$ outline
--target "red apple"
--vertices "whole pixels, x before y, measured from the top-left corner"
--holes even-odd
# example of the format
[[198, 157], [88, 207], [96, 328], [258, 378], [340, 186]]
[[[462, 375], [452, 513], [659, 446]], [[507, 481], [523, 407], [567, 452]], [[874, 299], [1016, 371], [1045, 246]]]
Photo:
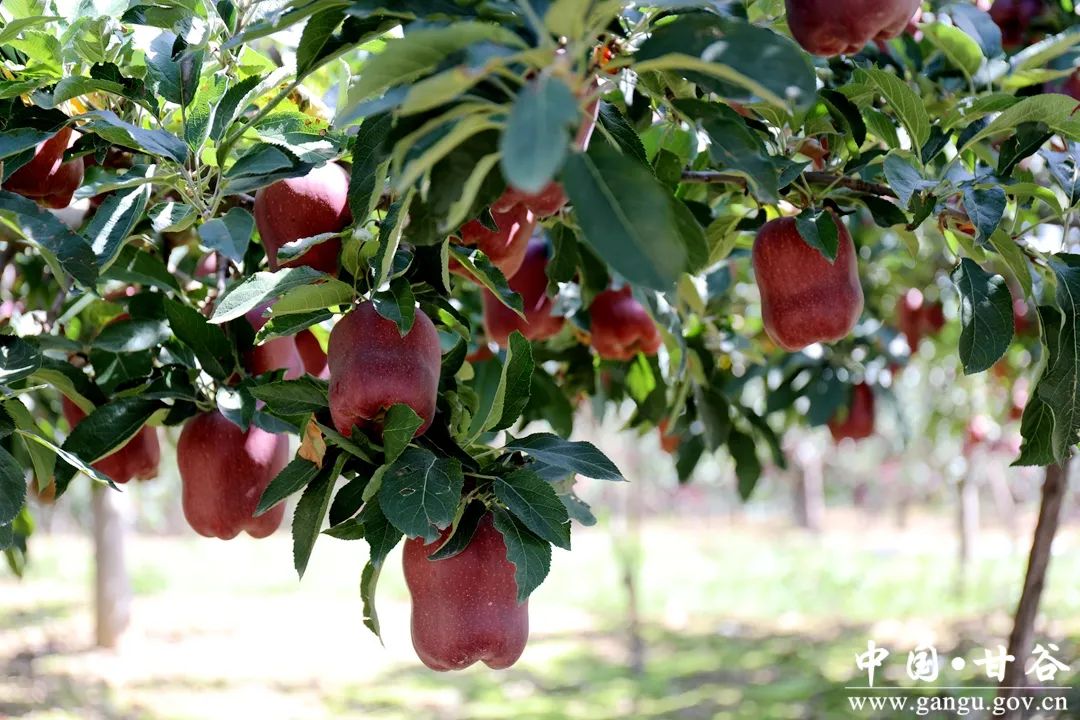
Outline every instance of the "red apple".
[[525, 258], [520, 269], [509, 281], [509, 287], [522, 297], [526, 317], [523, 319], [503, 304], [488, 290], [484, 290], [483, 304], [485, 329], [488, 339], [503, 347], [507, 345], [509, 335], [517, 329], [529, 340], [545, 340], [557, 334], [564, 325], [564, 317], [552, 315], [553, 301], [547, 294], [548, 278], [546, 272], [548, 249], [546, 242], [541, 238], [534, 238], [529, 243]]
[[845, 338], [855, 326], [863, 309], [864, 297], [859, 280], [854, 243], [844, 224], [834, 215], [839, 234], [838, 252], [834, 261], [830, 262], [799, 235], [794, 218], [783, 218], [771, 221], [761, 228], [753, 245], [753, 264], [762, 302], [762, 313], [765, 330], [775, 343], [787, 351], [797, 351], [815, 343], [829, 343]]
[[55, 135], [37, 146], [34, 157], [25, 165], [16, 170], [3, 185], [3, 189], [30, 198], [49, 208], [60, 209], [68, 206], [74, 193], [82, 183], [84, 175], [83, 160], [79, 159], [63, 162], [64, 152], [75, 144], [81, 134], [66, 126]]
[[[524, 204], [518, 204], [504, 211], [493, 211], [492, 216], [498, 229], [494, 231], [489, 230], [477, 220], [472, 220], [461, 227], [458, 234], [463, 245], [476, 247], [483, 252], [494, 265], [508, 278], [512, 277], [520, 268], [523, 263], [529, 240], [536, 226], [536, 217]], [[456, 263], [452, 263], [451, 270], [460, 274], [466, 272]]]
[[255, 196], [254, 217], [265, 248], [270, 268], [307, 266], [333, 275], [337, 272], [341, 245], [340, 239], [329, 240], [313, 247], [303, 255], [285, 263], [278, 263], [278, 251], [282, 246], [300, 239], [344, 230], [352, 221], [348, 203], [349, 175], [340, 165], [329, 163], [311, 170], [306, 176], [281, 180], [259, 190]]
[[860, 383], [851, 388], [851, 395], [849, 404], [838, 412], [828, 423], [828, 427], [835, 442], [839, 442], [845, 439], [859, 440], [869, 437], [874, 434], [875, 418], [875, 398], [872, 388], [865, 383]]
[[630, 361], [640, 352], [646, 355], [655, 355], [662, 344], [662, 337], [654, 321], [647, 311], [633, 296], [628, 285], [618, 290], [607, 290], [597, 295], [589, 307], [590, 327], [590, 343], [601, 358], [620, 361]]
[[872, 40], [886, 40], [901, 34], [920, 7], [922, 0], [786, 0], [788, 26], [796, 41], [808, 52], [822, 57], [856, 53]]

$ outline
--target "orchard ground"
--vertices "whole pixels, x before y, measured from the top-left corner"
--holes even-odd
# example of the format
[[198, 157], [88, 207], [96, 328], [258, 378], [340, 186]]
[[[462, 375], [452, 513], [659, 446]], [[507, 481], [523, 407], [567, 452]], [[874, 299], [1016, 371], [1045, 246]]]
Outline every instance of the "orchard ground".
[[[651, 518], [642, 525], [641, 613], [644, 639], [644, 671], [636, 677], [629, 668], [624, 585], [611, 558], [618, 519], [575, 531], [574, 553], [557, 552], [550, 578], [531, 599], [533, 635], [522, 661], [509, 671], [494, 673], [479, 665], [459, 674], [435, 674], [417, 663], [408, 641], [408, 600], [400, 572], [400, 548], [391, 557], [378, 593], [385, 648], [363, 628], [358, 589], [366, 544], [323, 538], [302, 583], [295, 580], [286, 532], [267, 540], [226, 543], [188, 537], [131, 536], [128, 558], [135, 590], [131, 627], [118, 652], [92, 650], [89, 543], [78, 534], [37, 535], [26, 580], [0, 579], [0, 717], [43, 719], [318, 718], [849, 718], [844, 685], [865, 684], [853, 662], [869, 638], [895, 651], [882, 684], [909, 684], [904, 668], [908, 648], [927, 637], [946, 655], [958, 650], [970, 659], [1006, 640], [1034, 517], [1025, 511], [1014, 540], [999, 527], [983, 528], [962, 596], [957, 596], [953, 522], [943, 515], [919, 514], [900, 530], [892, 517], [830, 508], [822, 536], [792, 529], [784, 516], [734, 514], [703, 519]], [[1038, 637], [1062, 643], [1060, 658], [1080, 666], [1080, 533], [1071, 522], [1058, 539]], [[987, 684], [967, 670], [949, 678], [966, 685]], [[1069, 702], [1080, 708], [1080, 689]]]

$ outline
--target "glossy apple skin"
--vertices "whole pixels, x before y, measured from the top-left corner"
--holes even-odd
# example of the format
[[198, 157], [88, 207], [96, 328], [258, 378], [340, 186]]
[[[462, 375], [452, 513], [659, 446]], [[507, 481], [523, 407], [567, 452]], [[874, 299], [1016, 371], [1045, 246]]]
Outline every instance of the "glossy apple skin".
[[1002, 31], [1002, 46], [1007, 49], [1014, 49], [1026, 44], [1029, 39], [1028, 32], [1034, 19], [1044, 12], [1044, 0], [995, 0], [990, 7], [989, 14]]
[[788, 351], [797, 351], [817, 342], [830, 343], [847, 336], [855, 326], [863, 309], [864, 299], [858, 275], [855, 249], [851, 236], [839, 218], [833, 217], [839, 232], [838, 253], [832, 264], [817, 250], [808, 245], [799, 235], [794, 218], [783, 218], [771, 221], [761, 228], [753, 245], [752, 258], [757, 282], [761, 296], [764, 327], [770, 338], [779, 346]]
[[64, 128], [51, 138], [38, 145], [32, 160], [14, 172], [3, 185], [3, 189], [34, 200], [51, 209], [62, 209], [69, 205], [73, 195], [84, 179], [83, 158], [62, 162], [64, 152], [74, 144], [81, 135], [69, 126]]
[[182, 506], [185, 517], [192, 529], [202, 536], [229, 540], [243, 531], [256, 538], [267, 537], [279, 527], [284, 515], [284, 505], [279, 505], [257, 518], [253, 516], [260, 497], [273, 478], [286, 466], [289, 457], [287, 436], [269, 433], [253, 426], [245, 432], [216, 412], [199, 414], [187, 421], [181, 433], [177, 447], [177, 461], [182, 483]]
[[875, 399], [872, 388], [864, 383], [859, 383], [852, 388], [850, 403], [846, 409], [846, 415], [841, 411], [827, 424], [835, 443], [846, 439], [859, 440], [869, 437], [874, 434], [875, 418]]
[[547, 294], [548, 278], [546, 272], [548, 257], [547, 243], [541, 238], [535, 238], [530, 241], [522, 267], [509, 281], [509, 287], [522, 297], [526, 317], [523, 319], [503, 304], [488, 290], [484, 289], [483, 306], [484, 327], [488, 339], [503, 347], [507, 345], [509, 335], [514, 331], [520, 331], [527, 339], [535, 341], [545, 340], [557, 334], [562, 328], [565, 321], [564, 317], [551, 315], [554, 302]]
[[787, 20], [793, 37], [807, 52], [824, 57], [856, 53], [872, 40], [886, 40], [897, 36], [903, 32], [921, 4], [921, 0], [786, 0]]
[[317, 337], [309, 330], [304, 330], [294, 336], [296, 348], [303, 363], [304, 371], [311, 376], [322, 379], [329, 379], [329, 372], [326, 353], [322, 348]]
[[[131, 479], [148, 480], [157, 477], [160, 458], [160, 447], [156, 429], [145, 425], [141, 430], [124, 445], [109, 455], [94, 463], [93, 467], [119, 484], [128, 483]], [[86, 417], [85, 413], [66, 397], [62, 397], [62, 411], [69, 424], [73, 428]]]
[[329, 406], [335, 426], [340, 433], [350, 437], [353, 425], [381, 432], [383, 414], [394, 404], [406, 404], [424, 420], [415, 435], [423, 435], [434, 418], [441, 367], [441, 349], [437, 330], [428, 316], [420, 309], [416, 310], [414, 323], [408, 334], [402, 338], [395, 323], [380, 316], [371, 302], [365, 302], [344, 316], [331, 331], [328, 345], [329, 389]]
[[[481, 250], [496, 267], [508, 278], [517, 273], [523, 263], [529, 241], [536, 227], [536, 217], [524, 204], [518, 204], [504, 211], [492, 211], [492, 216], [498, 230], [490, 231], [477, 220], [470, 221], [461, 227], [459, 234], [462, 245], [474, 246]], [[465, 272], [458, 266], [454, 272]]]
[[421, 537], [406, 541], [403, 553], [404, 576], [412, 599], [411, 630], [414, 649], [422, 662], [435, 671], [461, 670], [480, 660], [493, 669], [505, 669], [519, 660], [527, 642], [529, 629], [528, 602], [518, 603], [514, 566], [507, 558], [505, 542], [488, 514], [482, 518], [470, 543], [460, 554], [450, 558], [434, 561], [427, 559], [442, 543], [425, 546]]
[[[278, 370], [285, 370], [284, 379], [297, 379], [305, 373], [304, 365], [293, 337], [276, 337], [253, 347], [244, 353], [243, 364], [249, 374], [257, 375]], [[257, 333], [266, 324], [267, 319], [264, 315], [268, 305], [263, 305], [248, 312], [245, 317]]]
[[311, 170], [306, 176], [281, 180], [259, 190], [255, 195], [254, 216], [265, 249], [270, 268], [307, 266], [333, 275], [337, 273], [341, 246], [340, 238], [327, 241], [313, 247], [302, 256], [280, 265], [278, 261], [278, 250], [284, 245], [300, 239], [343, 230], [352, 222], [348, 201], [349, 177], [342, 167], [331, 162]]
[[619, 361], [631, 361], [639, 352], [655, 356], [662, 344], [662, 337], [652, 318], [644, 307], [633, 297], [629, 285], [617, 290], [607, 290], [597, 295], [589, 307], [590, 325], [590, 343], [601, 358]]

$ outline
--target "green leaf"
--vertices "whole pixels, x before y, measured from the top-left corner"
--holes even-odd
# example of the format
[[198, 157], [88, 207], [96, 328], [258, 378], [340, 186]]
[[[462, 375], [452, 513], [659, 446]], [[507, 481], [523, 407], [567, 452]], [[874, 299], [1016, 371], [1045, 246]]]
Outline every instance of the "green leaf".
[[246, 278], [240, 283], [231, 287], [219, 301], [210, 319], [212, 324], [220, 324], [237, 318], [294, 288], [306, 285], [325, 278], [326, 274], [305, 266], [293, 268], [284, 268], [275, 272], [258, 272]]
[[385, 218], [380, 226], [377, 249], [371, 263], [375, 272], [373, 282], [373, 287], [380, 287], [388, 280], [397, 250], [408, 219], [408, 211], [414, 195], [414, 191], [410, 189], [403, 198], [392, 204]]
[[15, 230], [41, 253], [55, 267], [64, 271], [84, 286], [93, 288], [98, 276], [98, 268], [93, 249], [85, 238], [74, 233], [57, 218], [31, 200], [0, 189], [0, 214], [13, 216]]
[[839, 232], [833, 214], [827, 210], [815, 210], [809, 207], [796, 217], [796, 226], [799, 233], [806, 243], [821, 253], [830, 263], [835, 261], [839, 247]]
[[983, 242], [988, 241], [998, 227], [1004, 214], [1006, 203], [1006, 193], [1000, 186], [981, 188], [966, 186], [963, 193], [963, 199], [964, 209], [977, 230], [976, 239]]
[[22, 468], [13, 456], [0, 446], [0, 526], [9, 524], [14, 520], [25, 502], [26, 494], [26, 483]]
[[98, 336], [93, 343], [95, 349], [113, 353], [135, 353], [159, 347], [173, 336], [165, 319], [125, 319], [109, 324]]
[[531, 345], [520, 332], [515, 330], [511, 333], [499, 385], [493, 405], [484, 425], [484, 430], [494, 432], [508, 428], [515, 423], [528, 403], [531, 392], [531, 380], [534, 368]]
[[386, 463], [393, 463], [405, 449], [423, 423], [423, 419], [408, 405], [398, 403], [391, 406], [386, 414], [383, 429], [383, 444]]
[[179, 232], [191, 226], [197, 217], [194, 208], [190, 205], [174, 202], [164, 202], [157, 204], [150, 208], [147, 214], [155, 231], [160, 232]]
[[[94, 463], [116, 450], [137, 434], [151, 417], [161, 406], [161, 402], [138, 397], [118, 398], [98, 407], [77, 424], [63, 444], [62, 449], [68, 453], [78, 456], [84, 464]], [[68, 464], [57, 467], [55, 480], [58, 498], [65, 491], [76, 470], [84, 468]], [[103, 477], [98, 473], [94, 477]]]
[[1037, 466], [1042, 467], [1055, 463], [1056, 459], [1053, 440], [1055, 419], [1051, 407], [1039, 397], [1036, 390], [1028, 400], [1021, 419], [1021, 435], [1023, 439], [1019, 456], [1011, 466]]
[[326, 382], [309, 376], [305, 376], [291, 380], [283, 380], [253, 387], [250, 391], [254, 397], [265, 402], [268, 409], [275, 414], [286, 416], [317, 412], [325, 408], [328, 402], [328, 387]]
[[967, 139], [961, 151], [967, 150], [975, 144], [993, 136], [1013, 131], [1022, 124], [1043, 122], [1050, 130], [1073, 140], [1080, 138], [1080, 119], [1075, 118], [1076, 100], [1068, 96], [1056, 94], [1044, 94], [1025, 98], [1004, 110], [984, 128]]
[[30, 343], [18, 337], [9, 335], [0, 335], [0, 384], [7, 385], [30, 376], [36, 372], [42, 365], [42, 357], [38, 349]]
[[381, 565], [369, 561], [364, 567], [361, 578], [361, 596], [363, 603], [363, 622], [376, 636], [381, 638], [379, 621], [375, 605], [375, 596], [376, 588], [381, 569]]
[[362, 472], [339, 489], [335, 495], [329, 510], [329, 521], [332, 527], [338, 525], [353, 517], [360, 509], [364, 502], [363, 494], [371, 479], [369, 472]]
[[752, 494], [761, 475], [762, 467], [756, 452], [753, 437], [733, 427], [728, 436], [728, 447], [735, 462], [739, 495], [743, 501], [748, 500]]
[[382, 510], [378, 499], [372, 499], [365, 506], [359, 517], [364, 527], [364, 535], [370, 547], [370, 561], [378, 566], [382, 565], [389, 553], [402, 539], [403, 535], [387, 518]]
[[164, 301], [164, 307], [170, 328], [178, 340], [191, 348], [203, 369], [212, 377], [223, 381], [233, 373], [236, 364], [232, 345], [220, 326], [210, 324], [200, 312], [167, 297]]
[[952, 279], [960, 294], [962, 331], [959, 350], [965, 374], [978, 373], [991, 367], [1006, 351], [1013, 336], [1013, 309], [1012, 298], [1003, 276], [989, 274], [973, 261], [964, 257], [952, 274]]
[[254, 219], [249, 211], [234, 206], [222, 217], [214, 218], [200, 226], [199, 231], [200, 244], [212, 251], [216, 251], [238, 264], [242, 262], [255, 228]]
[[124, 147], [142, 151], [155, 156], [165, 158], [181, 164], [187, 160], [188, 148], [186, 143], [167, 131], [158, 129], [149, 130], [135, 126], [122, 120], [112, 111], [102, 110], [89, 112], [80, 117], [87, 121], [79, 127], [82, 132], [92, 132], [110, 142]]
[[371, 298], [375, 308], [379, 315], [393, 322], [398, 326], [399, 334], [403, 337], [411, 331], [415, 317], [415, 299], [410, 282], [403, 276], [398, 276], [391, 281], [389, 290], [375, 293]]
[[388, 520], [397, 528], [410, 537], [423, 537], [427, 543], [436, 540], [440, 531], [452, 523], [463, 485], [462, 465], [455, 459], [437, 457], [427, 450], [409, 446], [384, 473], [378, 495], [380, 505]]
[[362, 221], [370, 216], [380, 200], [385, 184], [389, 153], [387, 147], [387, 141], [392, 125], [392, 116], [388, 114], [378, 114], [367, 118], [360, 127], [352, 148], [352, 164], [349, 189], [349, 204], [352, 216], [356, 221]]
[[364, 101], [394, 86], [410, 84], [434, 69], [449, 55], [478, 43], [489, 42], [515, 48], [524, 48], [524, 43], [511, 30], [495, 24], [467, 21], [443, 27], [427, 27], [409, 30], [401, 39], [388, 39], [384, 50], [365, 59], [363, 71], [355, 83], [349, 88], [348, 99], [335, 124], [342, 128], [360, 118], [359, 109]]
[[585, 441], [569, 441], [549, 433], [537, 433], [517, 439], [510, 438], [504, 447], [505, 451], [520, 451], [543, 463], [591, 478], [601, 480], [624, 481], [625, 479], [615, 464], [593, 444]]
[[355, 299], [356, 293], [352, 286], [335, 278], [329, 278], [323, 282], [299, 286], [284, 293], [280, 300], [274, 303], [272, 310], [273, 316], [278, 317], [285, 315], [307, 313], [333, 307], [350, 305]]
[[487, 512], [486, 506], [479, 502], [470, 502], [464, 509], [454, 525], [452, 533], [435, 552], [429, 554], [428, 559], [434, 561], [445, 559], [456, 556], [466, 549], [474, 536], [480, 521]]
[[550, 570], [551, 556], [551, 544], [536, 536], [519, 520], [502, 508], [494, 508], [493, 513], [494, 526], [503, 536], [507, 551], [507, 558], [515, 567], [515, 579], [517, 587], [517, 599], [519, 603], [527, 600], [530, 594], [543, 582]]
[[656, 71], [680, 71], [689, 80], [723, 97], [740, 100], [762, 99], [787, 113], [792, 104], [802, 108], [814, 101], [816, 89], [815, 76], [807, 55], [789, 38], [739, 19], [693, 12], [654, 28], [636, 53], [634, 69], [640, 74]]
[[532, 532], [539, 537], [561, 548], [570, 550], [570, 532], [569, 517], [565, 508], [552, 486], [530, 470], [523, 469], [515, 471], [503, 478], [496, 479], [493, 486], [496, 497]]
[[519, 93], [511, 109], [506, 127], [500, 139], [501, 165], [504, 176], [509, 184], [525, 193], [538, 193], [553, 179], [565, 160], [569, 143], [568, 129], [580, 118], [577, 100], [572, 90], [561, 80], [545, 74], [527, 85]]
[[979, 70], [984, 59], [982, 51], [978, 43], [960, 28], [939, 22], [921, 25], [921, 29], [930, 42], [941, 50], [951, 63], [962, 70], [969, 76], [975, 75]]
[[1068, 254], [1054, 255], [1050, 265], [1057, 279], [1056, 301], [1060, 312], [1060, 321], [1046, 323], [1047, 315], [1040, 307], [1040, 314], [1044, 316], [1045, 338], [1048, 349], [1048, 361], [1043, 375], [1036, 387], [1036, 395], [1051, 408], [1054, 417], [1053, 446], [1054, 455], [1059, 460], [1065, 457], [1077, 440], [1077, 433], [1080, 428], [1080, 256]]
[[921, 99], [910, 86], [894, 75], [879, 68], [871, 67], [869, 68], [856, 70], [856, 78], [865, 82], [869, 81], [877, 85], [882, 95], [889, 104], [893, 112], [901, 121], [907, 130], [913, 144], [913, 149], [917, 150], [925, 145], [930, 135], [930, 120]]
[[302, 578], [328, 509], [336, 480], [345, 461], [345, 455], [340, 455], [333, 464], [327, 464], [307, 487], [298, 502], [294, 513], [292, 529], [294, 566], [300, 578]]
[[562, 179], [587, 243], [609, 264], [632, 284], [660, 290], [669, 290], [687, 265], [687, 254], [677, 230], [677, 219], [667, 191], [646, 168], [632, 158], [621, 154], [605, 143], [593, 143], [589, 154], [574, 153], [567, 160]]
[[777, 170], [762, 141], [739, 117], [716, 116], [704, 119], [702, 126], [710, 137], [709, 155], [717, 166], [746, 178], [748, 186], [755, 197], [766, 203], [776, 203], [779, 198], [779, 180]]
[[601, 103], [598, 119], [603, 129], [607, 131], [623, 154], [633, 157], [644, 165], [648, 165], [648, 160], [645, 149], [640, 137], [616, 105], [608, 103]]
[[258, 517], [277, 505], [291, 495], [308, 485], [316, 476], [321, 469], [313, 463], [297, 456], [277, 474], [261, 495], [254, 516]]
[[343, 7], [332, 7], [315, 14], [309, 19], [302, 32], [296, 52], [296, 70], [298, 77], [306, 74], [315, 64], [321, 56], [334, 32], [345, 18], [345, 12]]
[[323, 534], [342, 540], [356, 540], [363, 539], [365, 530], [363, 524], [357, 519], [351, 518], [341, 523], [330, 527], [323, 531]]

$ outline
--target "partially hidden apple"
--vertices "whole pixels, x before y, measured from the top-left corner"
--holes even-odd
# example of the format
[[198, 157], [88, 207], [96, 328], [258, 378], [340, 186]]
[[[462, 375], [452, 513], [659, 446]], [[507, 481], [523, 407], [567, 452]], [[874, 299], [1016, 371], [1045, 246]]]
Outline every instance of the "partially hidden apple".
[[900, 35], [921, 5], [921, 0], [786, 0], [787, 20], [792, 35], [805, 50], [815, 55], [828, 57], [856, 53], [872, 40], [886, 40]]
[[312, 247], [301, 256], [284, 263], [278, 262], [278, 252], [282, 246], [300, 239], [344, 230], [352, 221], [348, 203], [349, 177], [345, 169], [333, 162], [313, 169], [302, 177], [283, 179], [259, 190], [255, 195], [254, 214], [257, 227], [265, 249], [270, 268], [307, 266], [331, 274], [337, 274], [341, 244], [341, 239], [328, 240]]
[[875, 398], [872, 388], [865, 383], [858, 383], [851, 390], [849, 402], [839, 410], [835, 416], [829, 421], [828, 427], [835, 442], [839, 442], [845, 439], [858, 440], [869, 437], [874, 434], [875, 420]]
[[816, 343], [832, 343], [848, 335], [857, 323], [863, 309], [864, 297], [859, 280], [855, 249], [851, 236], [840, 219], [834, 216], [839, 235], [837, 256], [831, 263], [816, 249], [807, 244], [798, 232], [794, 218], [782, 218], [768, 222], [759, 231], [753, 246], [752, 257], [756, 280], [761, 296], [763, 321], [766, 332], [777, 345], [788, 351], [797, 351]]
[[544, 238], [533, 238], [529, 243], [522, 266], [509, 281], [509, 287], [522, 297], [525, 315], [524, 319], [498, 300], [494, 294], [485, 289], [483, 299], [483, 312], [485, 332], [490, 340], [503, 347], [507, 345], [509, 335], [514, 331], [519, 331], [529, 340], [545, 340], [557, 334], [565, 323], [564, 317], [552, 315], [553, 299], [547, 294], [548, 280], [546, 270], [548, 259], [548, 247]]
[[[305, 371], [304, 363], [298, 349], [296, 342], [293, 337], [286, 336], [269, 339], [245, 352], [243, 358], [244, 368], [253, 376], [277, 370], [285, 370], [284, 378], [289, 380], [301, 377]], [[246, 313], [245, 318], [257, 333], [269, 320], [264, 315], [270, 304], [264, 304]]]
[[1029, 37], [1029, 33], [1034, 20], [1040, 16], [1045, 10], [1044, 0], [994, 0], [989, 10], [989, 14], [1000, 29], [1002, 34], [1002, 44], [1005, 49], [1017, 49], [1029, 43], [1033, 38]]
[[[149, 426], [145, 426], [121, 447], [93, 464], [94, 469], [111, 478], [114, 482], [122, 484], [134, 479], [141, 480], [149, 480], [157, 477], [160, 458], [160, 447], [156, 429]], [[70, 426], [74, 429], [86, 416], [82, 409], [65, 396], [62, 400], [62, 411]]]
[[63, 157], [65, 151], [74, 145], [80, 134], [67, 125], [56, 134], [36, 147], [34, 157], [25, 165], [16, 170], [3, 185], [4, 189], [31, 199], [48, 208], [59, 209], [67, 207], [71, 202], [74, 193], [82, 183], [84, 176], [83, 158], [64, 162]]
[[[492, 217], [498, 230], [490, 230], [477, 220], [471, 220], [461, 227], [458, 233], [461, 243], [466, 246], [477, 247], [508, 278], [517, 273], [523, 263], [529, 241], [536, 227], [536, 216], [523, 204], [518, 204], [501, 211], [492, 210]], [[466, 273], [455, 261], [449, 269], [459, 274]]]
[[303, 363], [304, 371], [311, 376], [321, 379], [329, 379], [329, 372], [327, 361], [327, 355], [314, 333], [310, 330], [303, 330], [294, 336], [296, 348]]
[[605, 290], [597, 295], [588, 309], [590, 320], [590, 343], [601, 358], [620, 361], [630, 361], [640, 352], [646, 355], [656, 355], [663, 342], [660, 331], [646, 309], [633, 297], [630, 286], [624, 286], [618, 290]]
[[186, 422], [177, 444], [177, 461], [182, 483], [182, 508], [189, 525], [200, 535], [228, 540], [245, 531], [254, 538], [268, 537], [280, 526], [284, 515], [284, 506], [280, 504], [258, 517], [253, 517], [259, 500], [271, 480], [288, 464], [288, 436], [269, 433], [253, 425], [246, 432], [219, 413], [215, 411], [197, 415]]
[[329, 389], [329, 406], [336, 429], [345, 436], [351, 436], [353, 426], [381, 433], [384, 415], [395, 404], [406, 404], [424, 421], [415, 434], [425, 433], [434, 418], [441, 368], [441, 348], [437, 330], [429, 317], [421, 309], [416, 309], [414, 324], [403, 338], [396, 323], [379, 315], [372, 302], [363, 302], [340, 319], [331, 332], [328, 345]]
[[480, 660], [493, 669], [504, 669], [515, 663], [521, 655], [527, 642], [529, 630], [528, 601], [518, 603], [514, 565], [508, 560], [505, 541], [494, 525], [490, 514], [486, 514], [480, 521], [470, 542], [458, 555], [433, 561], [428, 558], [441, 544], [424, 545], [423, 538], [410, 539], [405, 544], [403, 555], [404, 576], [412, 599], [411, 632], [414, 649], [422, 662], [435, 671], [460, 670]]

